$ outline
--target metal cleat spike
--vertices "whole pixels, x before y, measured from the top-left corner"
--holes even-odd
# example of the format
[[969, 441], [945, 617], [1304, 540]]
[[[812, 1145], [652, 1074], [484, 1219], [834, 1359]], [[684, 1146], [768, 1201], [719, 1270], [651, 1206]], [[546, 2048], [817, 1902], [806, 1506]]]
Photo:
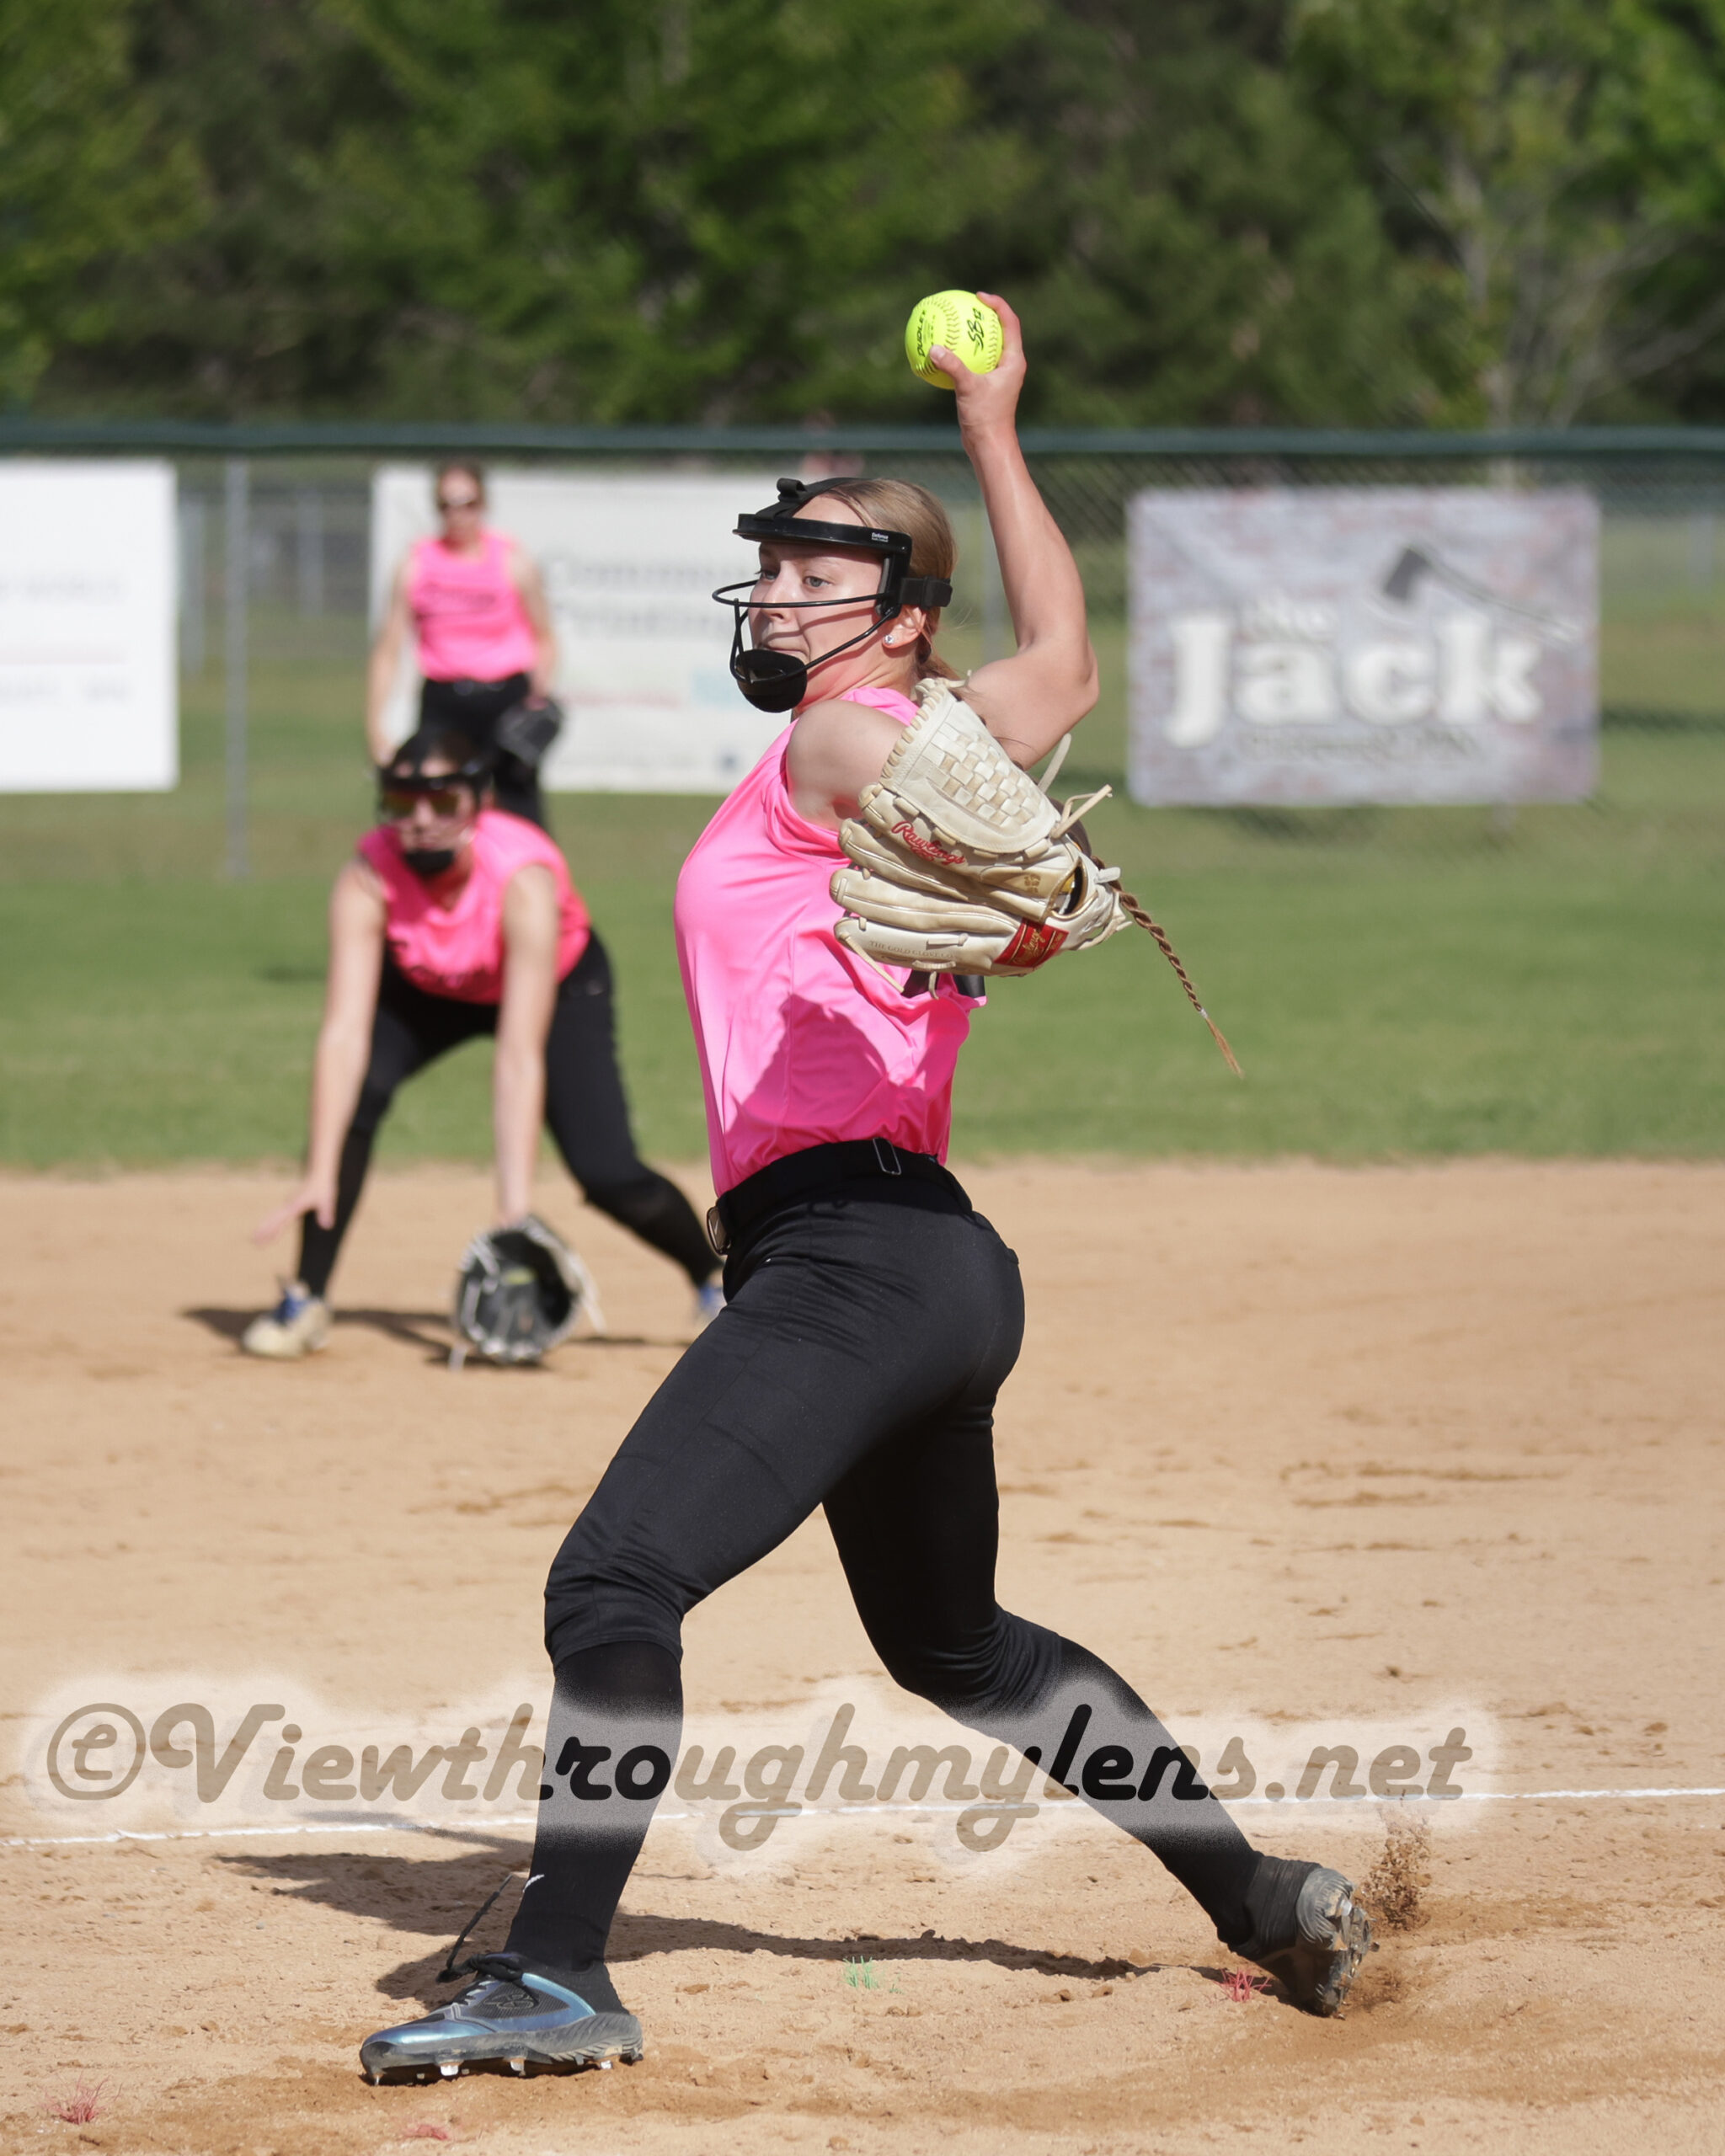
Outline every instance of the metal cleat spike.
[[611, 2069], [613, 2062], [609, 2058], [599, 2060], [595, 2063], [600, 2070], [608, 2071]]
[[460, 2062], [451, 2060], [439, 2062], [439, 2071], [443, 2078], [457, 2078], [461, 2071]]
[[508, 2062], [510, 2069], [515, 2075], [525, 2075], [526, 2071], [526, 2062], [525, 2057], [511, 2057]]

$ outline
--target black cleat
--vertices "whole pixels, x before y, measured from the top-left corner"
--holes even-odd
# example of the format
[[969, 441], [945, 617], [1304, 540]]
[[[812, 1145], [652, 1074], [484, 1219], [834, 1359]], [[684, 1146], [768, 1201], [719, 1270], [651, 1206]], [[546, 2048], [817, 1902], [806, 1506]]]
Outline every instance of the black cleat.
[[638, 2018], [620, 2008], [602, 1965], [595, 1964], [590, 1987], [598, 1996], [591, 2003], [569, 1983], [536, 1973], [516, 1954], [483, 1955], [470, 1965], [478, 1977], [459, 1998], [422, 2019], [375, 2033], [361, 2046], [360, 2063], [374, 2084], [392, 2070], [421, 2073], [434, 2068], [445, 2078], [454, 2078], [467, 2065], [504, 2062], [524, 2073], [528, 2065], [609, 2067], [617, 2058], [633, 2064], [644, 2054], [643, 2031]]
[[1371, 1944], [1371, 1927], [1365, 1912], [1354, 1899], [1354, 1885], [1338, 1871], [1309, 1862], [1261, 1855], [1247, 1904], [1254, 1924], [1252, 1935], [1231, 1950], [1279, 1980], [1295, 2005], [1319, 2017], [1338, 2013]]

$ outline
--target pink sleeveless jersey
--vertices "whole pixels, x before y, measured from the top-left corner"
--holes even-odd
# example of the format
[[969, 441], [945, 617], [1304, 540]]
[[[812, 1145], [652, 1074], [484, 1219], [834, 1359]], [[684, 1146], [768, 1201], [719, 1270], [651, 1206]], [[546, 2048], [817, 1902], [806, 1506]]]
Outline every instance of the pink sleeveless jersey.
[[[952, 1081], [974, 1005], [943, 985], [937, 995], [901, 996], [902, 969], [886, 979], [836, 942], [830, 878], [846, 861], [836, 835], [799, 817], [789, 799], [785, 769], [788, 728], [718, 810], [688, 857], [678, 882], [675, 913], [679, 956], [703, 1075], [714, 1189], [721, 1194], [774, 1160], [823, 1143], [884, 1136], [900, 1148], [946, 1158]], [[862, 689], [848, 696], [907, 723], [916, 715], [911, 700], [892, 691]]]
[[481, 552], [471, 558], [454, 552], [436, 538], [419, 541], [411, 550], [405, 595], [417, 627], [419, 670], [428, 680], [496, 681], [532, 669], [538, 655], [531, 627], [508, 568], [509, 542], [502, 534], [489, 529], [483, 532]]
[[360, 840], [359, 850], [384, 883], [387, 896], [386, 935], [390, 957], [406, 978], [429, 993], [462, 1002], [494, 1005], [501, 1001], [505, 956], [502, 930], [504, 894], [509, 882], [520, 869], [532, 863], [549, 867], [557, 888], [560, 918], [556, 977], [563, 980], [580, 958], [590, 937], [590, 918], [556, 844], [536, 825], [489, 808], [480, 813], [473, 832], [473, 872], [447, 910], [434, 900], [425, 884], [403, 861], [398, 832], [392, 826], [376, 827]]

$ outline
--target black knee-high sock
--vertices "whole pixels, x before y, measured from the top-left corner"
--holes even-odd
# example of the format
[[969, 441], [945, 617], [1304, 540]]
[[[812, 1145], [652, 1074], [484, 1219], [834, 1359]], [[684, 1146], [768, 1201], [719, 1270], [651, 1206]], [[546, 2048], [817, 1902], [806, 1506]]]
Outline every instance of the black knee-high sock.
[[585, 1649], [558, 1663], [547, 1725], [546, 1767], [529, 1879], [508, 1936], [507, 1950], [552, 1969], [577, 1972], [603, 1958], [612, 1919], [659, 1799], [676, 1766], [681, 1732], [682, 1700], [679, 1665], [668, 1649], [647, 1642], [627, 1641]]
[[354, 1126], [347, 1133], [340, 1158], [334, 1224], [328, 1230], [322, 1227], [312, 1213], [302, 1216], [298, 1279], [314, 1296], [323, 1297], [346, 1231], [357, 1205], [367, 1173], [376, 1129]]
[[666, 1177], [649, 1169], [642, 1178], [627, 1184], [587, 1188], [588, 1202], [605, 1212], [683, 1268], [694, 1285], [701, 1285], [718, 1272], [719, 1265], [703, 1228], [685, 1194]]
[[[1224, 1940], [1232, 1945], [1250, 1936], [1253, 1927], [1246, 1899], [1258, 1866], [1258, 1853], [1180, 1753], [1166, 1765], [1151, 1801], [1124, 1806], [1096, 1792], [1107, 1780], [1092, 1770], [1088, 1789], [1070, 1764], [1065, 1774], [1102, 1816], [1114, 1818], [1155, 1855], [1203, 1907]], [[1076, 1748], [1077, 1756], [1093, 1763], [1098, 1747], [1114, 1742], [1133, 1755], [1134, 1766], [1124, 1770], [1138, 1785], [1160, 1748], [1178, 1753], [1173, 1738], [1157, 1716], [1121, 1677], [1088, 1650], [1062, 1639], [1060, 1693], [1071, 1704], [1060, 1732], [1064, 1738], [1081, 1705], [1092, 1707]], [[1053, 1754], [1044, 1755], [1046, 1767], [1055, 1764]]]
[[1121, 1677], [1088, 1650], [1045, 1630], [1010, 1620], [1020, 1651], [1005, 1689], [984, 1699], [953, 1684], [948, 1673], [902, 1668], [895, 1673], [959, 1721], [1001, 1740], [1037, 1764], [1034, 1776], [1026, 1768], [1018, 1801], [1035, 1802], [1043, 1774], [1056, 1780], [1151, 1851], [1195, 1898], [1230, 1945], [1250, 1937], [1253, 1926], [1247, 1900], [1259, 1857], [1220, 1801], [1209, 1792], [1157, 1716]]

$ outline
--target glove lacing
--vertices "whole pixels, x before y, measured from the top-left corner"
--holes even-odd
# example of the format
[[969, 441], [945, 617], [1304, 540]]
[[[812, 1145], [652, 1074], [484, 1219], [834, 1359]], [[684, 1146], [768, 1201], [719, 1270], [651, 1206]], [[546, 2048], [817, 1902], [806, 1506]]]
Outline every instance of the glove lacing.
[[[1135, 897], [1120, 885], [1120, 869], [1105, 865], [1089, 844], [1087, 835], [1079, 828], [1076, 840], [1097, 868], [1099, 882], [1114, 884], [1127, 916], [1151, 936], [1177, 975], [1190, 1003], [1205, 1023], [1231, 1070], [1237, 1076], [1244, 1076], [1229, 1043], [1203, 1004], [1168, 936]], [[1106, 785], [1081, 801], [1075, 798], [1065, 803], [1052, 836], [1065, 837], [1080, 825], [1082, 817], [1113, 793], [1112, 787]], [[1057, 744], [1039, 784], [1049, 793], [1070, 749], [1073, 736], [1069, 730]]]

